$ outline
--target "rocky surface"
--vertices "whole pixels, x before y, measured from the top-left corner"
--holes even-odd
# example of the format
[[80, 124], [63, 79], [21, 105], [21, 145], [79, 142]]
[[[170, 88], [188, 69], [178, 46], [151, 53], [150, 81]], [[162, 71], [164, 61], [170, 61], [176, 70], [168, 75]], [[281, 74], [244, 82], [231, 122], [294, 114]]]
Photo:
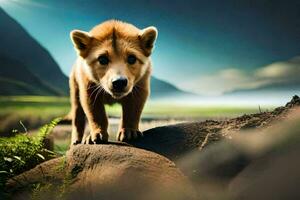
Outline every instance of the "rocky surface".
[[289, 103], [272, 111], [249, 115], [223, 121], [216, 121], [210, 120], [202, 122], [184, 123], [170, 126], [158, 127], [144, 132], [144, 137], [130, 144], [118, 143], [103, 145], [79, 145], [70, 149], [66, 156], [48, 161], [10, 180], [7, 185], [7, 189], [13, 194], [13, 199], [28, 199], [34, 197], [53, 199], [61, 196], [67, 199], [171, 199], [300, 199], [296, 185], [299, 185], [300, 175], [299, 170], [300, 164], [296, 159], [300, 151], [298, 145], [300, 141], [300, 98], [296, 95]]
[[63, 157], [48, 161], [10, 180], [7, 185], [7, 189], [14, 194], [14, 199], [24, 198], [29, 199], [33, 196], [29, 189], [40, 183], [41, 186], [35, 195], [42, 199], [54, 199], [58, 193], [55, 191], [61, 191], [65, 199], [136, 199], [163, 199], [167, 198], [176, 199], [190, 199], [194, 197], [195, 193], [192, 186], [188, 180], [176, 166], [173, 162], [157, 154], [144, 150], [119, 144], [107, 145], [78, 145], [71, 148], [68, 152], [65, 158]]

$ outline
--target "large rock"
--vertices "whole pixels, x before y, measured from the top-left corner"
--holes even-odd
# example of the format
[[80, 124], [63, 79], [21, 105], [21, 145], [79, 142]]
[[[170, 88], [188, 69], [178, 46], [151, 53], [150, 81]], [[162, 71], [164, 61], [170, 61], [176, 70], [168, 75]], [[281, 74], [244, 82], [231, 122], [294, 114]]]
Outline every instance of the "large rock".
[[[60, 195], [64, 196], [68, 199], [147, 199], [191, 199], [195, 195], [192, 187], [187, 179], [176, 167], [174, 163], [160, 155], [144, 150], [132, 147], [117, 145], [79, 145], [70, 149], [67, 154], [66, 158], [60, 158], [48, 161], [20, 175], [9, 181], [8, 188], [15, 198], [25, 197], [29, 198], [33, 195], [38, 197], [50, 199]], [[36, 183], [40, 184], [38, 189], [31, 190]], [[31, 188], [29, 191], [23, 188]]]

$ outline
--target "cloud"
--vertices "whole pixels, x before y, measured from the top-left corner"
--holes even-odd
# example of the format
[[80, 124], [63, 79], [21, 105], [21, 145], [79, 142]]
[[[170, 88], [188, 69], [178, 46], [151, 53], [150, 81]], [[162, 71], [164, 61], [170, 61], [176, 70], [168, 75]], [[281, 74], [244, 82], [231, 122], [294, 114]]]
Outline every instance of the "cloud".
[[276, 81], [286, 81], [298, 79], [300, 78], [300, 56], [284, 62], [276, 62], [272, 64], [257, 70], [254, 75], [261, 78], [276, 79]]
[[236, 90], [245, 89], [256, 89], [261, 87], [270, 85], [275, 84], [290, 84], [300, 83], [300, 55], [287, 61], [277, 62], [271, 64], [252, 71], [247, 71], [240, 69], [234, 68], [230, 68], [221, 70], [214, 74], [201, 76], [199, 79], [190, 81], [183, 85], [184, 88], [192, 88], [193, 92], [206, 95], [219, 95], [228, 92]]

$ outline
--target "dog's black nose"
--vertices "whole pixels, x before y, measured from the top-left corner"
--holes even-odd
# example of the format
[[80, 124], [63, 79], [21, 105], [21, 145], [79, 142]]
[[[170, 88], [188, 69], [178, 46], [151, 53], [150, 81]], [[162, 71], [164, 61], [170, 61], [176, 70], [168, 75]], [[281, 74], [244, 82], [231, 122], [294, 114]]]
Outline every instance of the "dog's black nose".
[[113, 91], [114, 90], [116, 92], [122, 92], [127, 85], [128, 81], [127, 78], [123, 77], [119, 77], [117, 78], [112, 80]]

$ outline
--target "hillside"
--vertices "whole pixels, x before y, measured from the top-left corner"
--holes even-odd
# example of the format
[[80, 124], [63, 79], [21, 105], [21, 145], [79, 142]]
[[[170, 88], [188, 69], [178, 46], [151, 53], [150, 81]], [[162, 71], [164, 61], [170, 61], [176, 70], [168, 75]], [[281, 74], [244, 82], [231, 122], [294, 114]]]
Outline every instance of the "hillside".
[[0, 8], [0, 32], [1, 34], [0, 41], [3, 47], [6, 47], [0, 49], [0, 66], [1, 64], [0, 73], [0, 78], [1, 82], [0, 93], [2, 95], [58, 95], [66, 95], [68, 90], [68, 78], [63, 74], [58, 65], [47, 50], [38, 43], [35, 39], [30, 36], [22, 26], [8, 15]]
[[0, 95], [58, 95], [62, 93], [55, 88], [53, 88], [42, 81], [34, 74], [28, 70], [27, 66], [15, 60], [9, 59], [10, 58], [0, 56], [0, 64], [1, 68], [0, 73]]

